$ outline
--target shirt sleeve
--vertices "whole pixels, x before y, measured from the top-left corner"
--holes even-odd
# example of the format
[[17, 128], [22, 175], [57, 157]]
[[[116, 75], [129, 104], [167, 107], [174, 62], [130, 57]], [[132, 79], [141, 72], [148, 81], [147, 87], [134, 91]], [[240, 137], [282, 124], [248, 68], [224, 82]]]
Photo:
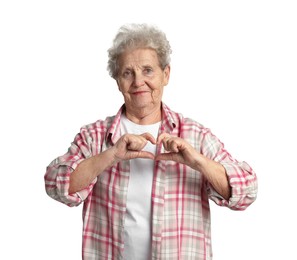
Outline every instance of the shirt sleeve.
[[231, 196], [229, 200], [225, 200], [221, 195], [217, 193], [213, 187], [207, 182], [207, 188], [210, 199], [220, 206], [225, 206], [231, 209], [236, 210], [244, 210], [256, 200], [258, 187], [257, 182], [257, 177], [255, 173], [248, 163], [244, 161], [240, 162], [233, 158], [226, 150], [223, 143], [215, 136], [208, 130], [203, 137], [202, 146], [202, 153], [209, 158], [222, 164], [226, 171], [229, 182], [231, 189]]
[[76, 193], [70, 194], [68, 193], [70, 182], [70, 175], [82, 161], [92, 156], [93, 139], [86, 128], [82, 128], [79, 134], [77, 134], [74, 140], [66, 153], [52, 161], [48, 166], [44, 177], [45, 181], [45, 188], [48, 195], [54, 199], [65, 204], [69, 206], [77, 206], [81, 204], [88, 196], [91, 192], [98, 178], [96, 178], [90, 183], [88, 187]]

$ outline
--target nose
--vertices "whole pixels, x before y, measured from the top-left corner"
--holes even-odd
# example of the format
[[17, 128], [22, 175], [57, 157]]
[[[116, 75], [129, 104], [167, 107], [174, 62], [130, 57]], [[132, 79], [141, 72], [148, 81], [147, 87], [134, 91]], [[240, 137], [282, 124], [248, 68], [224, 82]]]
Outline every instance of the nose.
[[135, 73], [134, 78], [134, 86], [136, 87], [140, 87], [144, 85], [145, 84], [144, 75], [143, 77], [142, 73]]

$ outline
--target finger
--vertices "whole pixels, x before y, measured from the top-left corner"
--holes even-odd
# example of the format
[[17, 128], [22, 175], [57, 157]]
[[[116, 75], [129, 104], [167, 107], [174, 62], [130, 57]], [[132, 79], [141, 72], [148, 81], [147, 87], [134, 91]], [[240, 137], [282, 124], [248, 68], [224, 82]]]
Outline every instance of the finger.
[[168, 151], [171, 151], [177, 153], [179, 152], [178, 145], [176, 141], [174, 140], [170, 141], [169, 140]]
[[126, 146], [128, 150], [133, 150], [137, 151], [142, 150], [145, 146], [147, 142], [147, 140], [143, 137], [138, 135], [134, 135], [128, 134], [126, 136], [125, 134], [124, 141], [126, 142]]
[[176, 153], [179, 152], [179, 148], [178, 150], [179, 144], [180, 142], [178, 138], [170, 136], [170, 135], [166, 133], [163, 135], [162, 133], [159, 137], [159, 141], [162, 142], [163, 145], [165, 150], [167, 151], [176, 152]]
[[155, 155], [152, 153], [145, 151], [140, 151], [137, 158], [150, 159], [154, 160], [155, 159]]
[[142, 150], [146, 145], [149, 140], [152, 144], [156, 144], [156, 141], [154, 137], [149, 133], [144, 133], [140, 135], [129, 135], [128, 143], [127, 148], [130, 150]]
[[131, 140], [129, 144], [128, 142], [127, 149], [130, 150], [139, 151], [143, 149], [147, 143], [147, 140], [143, 139], [144, 140], [139, 139], [137, 140]]
[[175, 153], [162, 153], [155, 156], [155, 158], [156, 161], [164, 160], [165, 161], [173, 161], [180, 162], [179, 154]]
[[156, 144], [156, 141], [154, 137], [149, 133], [144, 133], [140, 135], [145, 138], [145, 139], [149, 141], [153, 144]]
[[155, 159], [155, 155], [149, 152], [145, 151], [135, 151], [133, 152], [129, 152], [130, 154], [129, 159], [134, 159], [139, 158], [146, 159], [150, 159], [154, 160]]
[[170, 134], [166, 133], [162, 133], [158, 136], [157, 141], [157, 143], [160, 144], [163, 140], [167, 138], [168, 139], [171, 137]]

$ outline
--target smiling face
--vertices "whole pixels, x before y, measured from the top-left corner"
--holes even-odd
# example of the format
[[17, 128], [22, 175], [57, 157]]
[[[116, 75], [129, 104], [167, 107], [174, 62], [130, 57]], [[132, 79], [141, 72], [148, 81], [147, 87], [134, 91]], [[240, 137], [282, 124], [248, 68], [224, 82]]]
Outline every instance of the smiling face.
[[142, 117], [154, 113], [161, 115], [161, 103], [163, 92], [163, 88], [168, 84], [170, 72], [170, 68], [169, 65], [163, 70], [160, 66], [156, 51], [149, 49], [136, 49], [131, 51], [127, 51], [122, 54], [119, 59], [119, 69], [117, 79], [117, 83], [120, 90], [124, 97], [126, 108], [126, 113], [130, 114], [136, 117], [138, 116]]

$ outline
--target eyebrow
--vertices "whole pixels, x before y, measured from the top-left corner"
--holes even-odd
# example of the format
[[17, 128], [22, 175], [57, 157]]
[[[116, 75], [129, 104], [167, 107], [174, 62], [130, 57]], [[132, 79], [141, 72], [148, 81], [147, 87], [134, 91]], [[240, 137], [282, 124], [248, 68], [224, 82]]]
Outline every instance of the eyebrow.
[[[121, 69], [121, 71], [130, 70], [134, 70], [134, 66], [130, 65], [125, 65], [127, 66], [123, 66]], [[145, 65], [141, 65], [140, 68], [143, 69], [149, 68], [153, 68], [155, 67], [149, 64], [143, 64]]]
[[149, 65], [143, 65], [142, 68], [153, 68], [153, 66], [148, 64]]

